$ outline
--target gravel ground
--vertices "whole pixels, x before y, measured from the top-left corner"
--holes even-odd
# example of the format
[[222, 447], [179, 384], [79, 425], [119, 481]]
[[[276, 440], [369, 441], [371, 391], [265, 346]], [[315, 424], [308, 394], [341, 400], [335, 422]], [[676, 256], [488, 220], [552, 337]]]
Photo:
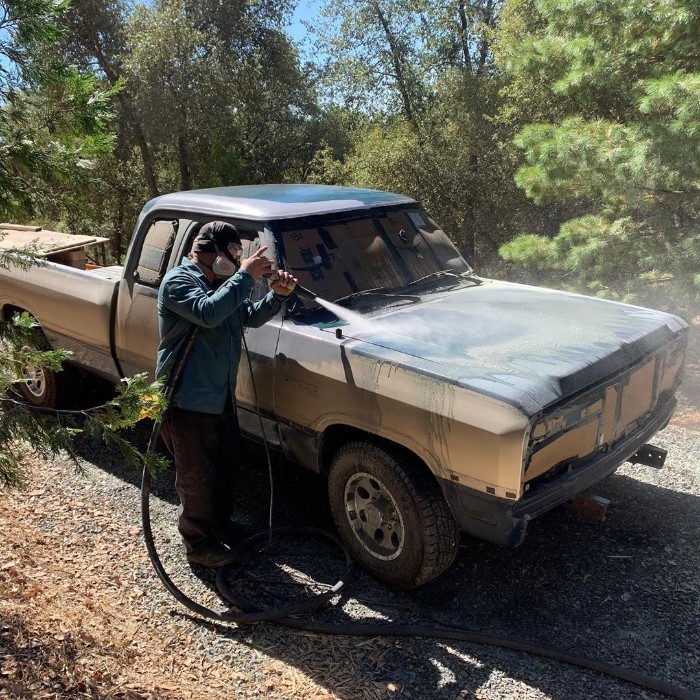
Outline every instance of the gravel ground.
[[[174, 601], [156, 578], [143, 547], [139, 506], [139, 476], [122, 465], [117, 456], [85, 442], [79, 446], [85, 472], [77, 475], [68, 461], [49, 463], [30, 458], [31, 484], [26, 492], [3, 494], [0, 515], [0, 697], [65, 698], [324, 698], [371, 699], [375, 698], [523, 700], [611, 698], [619, 700], [663, 697], [593, 672], [520, 653], [472, 644], [411, 638], [337, 637], [296, 631], [269, 624], [240, 627], [195, 619]], [[687, 408], [654, 442], [670, 451], [664, 470], [627, 465], [593, 490], [611, 501], [604, 523], [584, 519], [569, 508], [560, 508], [533, 522], [523, 545], [512, 551], [465, 538], [456, 564], [442, 578], [410, 594], [391, 593], [362, 573], [355, 574], [342, 599], [313, 618], [329, 622], [386, 621], [426, 624], [437, 621], [560, 649], [634, 669], [700, 692], [700, 510], [700, 427], [696, 408]], [[158, 478], [151, 504], [158, 547], [173, 580], [197, 600], [221, 609], [211, 573], [186, 565], [175, 529], [175, 499], [171, 471]], [[327, 529], [332, 527], [322, 480], [274, 458], [274, 525], [312, 525]], [[333, 584], [344, 564], [324, 543], [282, 541], [249, 575], [257, 581], [245, 594], [260, 593], [259, 581], [296, 571]], [[264, 451], [248, 444], [236, 502], [238, 518], [253, 532], [267, 528], [269, 491]], [[265, 602], [275, 602], [273, 584], [262, 591]]]

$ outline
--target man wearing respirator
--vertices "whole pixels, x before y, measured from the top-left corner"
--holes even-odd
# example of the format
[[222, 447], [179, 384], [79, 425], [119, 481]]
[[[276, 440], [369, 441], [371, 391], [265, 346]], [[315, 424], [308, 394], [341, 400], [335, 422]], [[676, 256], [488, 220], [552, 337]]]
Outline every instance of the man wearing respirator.
[[159, 343], [156, 376], [168, 379], [175, 370], [193, 325], [198, 329], [163, 421], [162, 436], [175, 461], [177, 494], [180, 500], [178, 523], [188, 561], [212, 568], [220, 567], [233, 559], [227, 543], [236, 539], [235, 525], [231, 522], [233, 482], [240, 441], [235, 399], [236, 382], [241, 353], [243, 327], [260, 327], [278, 312], [284, 299], [293, 291], [296, 281], [289, 273], [277, 269], [267, 296], [255, 303], [248, 299], [254, 283], [272, 271], [272, 262], [265, 257], [266, 247], [262, 247], [249, 257], [241, 260], [241, 239], [235, 226], [221, 220], [204, 224], [195, 237], [189, 257], [165, 276], [158, 295]]

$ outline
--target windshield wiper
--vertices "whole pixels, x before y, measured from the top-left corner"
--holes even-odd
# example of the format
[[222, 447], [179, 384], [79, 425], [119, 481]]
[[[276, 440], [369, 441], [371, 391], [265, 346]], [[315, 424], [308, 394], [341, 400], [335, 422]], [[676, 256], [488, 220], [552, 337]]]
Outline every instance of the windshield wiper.
[[334, 303], [344, 306], [358, 302], [366, 301], [368, 302], [385, 301], [389, 302], [397, 300], [405, 300], [414, 303], [420, 302], [420, 298], [415, 296], [397, 293], [390, 288], [382, 287], [359, 291], [338, 299]]
[[430, 281], [443, 279], [447, 281], [449, 279], [453, 284], [457, 284], [466, 279], [477, 286], [483, 283], [476, 277], [472, 271], [459, 273], [456, 273], [451, 270], [438, 270], [415, 280], [398, 289], [406, 289], [424, 284]]
[[431, 281], [444, 279], [452, 284], [458, 284], [464, 280], [468, 280], [478, 287], [483, 282], [475, 276], [473, 272], [456, 273], [451, 270], [439, 270], [399, 287], [379, 287], [355, 292], [335, 300], [335, 303], [345, 306], [362, 301], [386, 301], [403, 300], [417, 303], [421, 300], [419, 296], [402, 293], [407, 289], [421, 285]]

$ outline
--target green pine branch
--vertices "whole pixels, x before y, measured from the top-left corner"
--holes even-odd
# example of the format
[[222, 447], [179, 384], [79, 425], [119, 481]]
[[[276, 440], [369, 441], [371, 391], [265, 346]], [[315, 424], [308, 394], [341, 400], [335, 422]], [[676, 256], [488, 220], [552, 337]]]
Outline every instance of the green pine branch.
[[74, 438], [81, 433], [117, 449], [128, 463], [139, 468], [146, 467], [151, 474], [167, 466], [167, 460], [157, 454], [143, 453], [120, 435], [121, 431], [144, 419], [160, 420], [166, 407], [166, 402], [160, 382], [149, 382], [146, 374], [139, 374], [118, 384], [115, 398], [98, 407], [76, 410], [58, 410], [30, 406], [17, 398], [17, 386], [26, 380], [23, 375], [25, 368], [30, 367], [58, 373], [71, 353], [61, 350], [45, 349], [45, 341], [32, 317], [25, 312], [14, 316], [11, 323], [0, 323], [0, 487], [22, 486], [25, 481], [23, 465], [28, 450], [46, 459], [54, 459], [61, 454], [67, 454], [78, 467], [79, 461], [73, 447]]

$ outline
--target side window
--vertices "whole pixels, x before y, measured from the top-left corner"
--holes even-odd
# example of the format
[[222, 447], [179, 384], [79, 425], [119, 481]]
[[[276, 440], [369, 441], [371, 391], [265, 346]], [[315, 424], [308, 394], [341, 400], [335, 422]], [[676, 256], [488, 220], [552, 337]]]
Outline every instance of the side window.
[[[244, 259], [251, 256], [256, 251], [260, 248], [262, 244], [259, 237], [259, 233], [251, 229], [247, 229], [239, 225], [237, 227], [241, 237], [242, 247], [242, 258]], [[261, 279], [254, 284], [250, 297], [252, 301], [257, 301], [263, 298], [269, 292], [269, 282], [265, 279]]]
[[140, 283], [149, 286], [158, 287], [165, 273], [178, 228], [178, 220], [167, 219], [169, 220], [154, 220], [145, 236], [139, 257], [138, 264], [134, 274], [135, 279]]

